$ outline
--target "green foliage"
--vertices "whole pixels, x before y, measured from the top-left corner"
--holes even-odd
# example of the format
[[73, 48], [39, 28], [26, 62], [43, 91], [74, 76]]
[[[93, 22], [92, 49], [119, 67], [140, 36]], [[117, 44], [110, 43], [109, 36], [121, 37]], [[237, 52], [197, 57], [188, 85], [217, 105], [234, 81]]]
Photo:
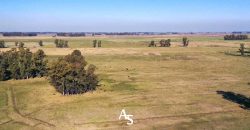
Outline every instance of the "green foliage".
[[15, 48], [14, 48], [10, 50], [9, 51], [0, 53], [0, 80], [2, 81], [12, 79], [26, 79], [31, 77], [44, 76], [46, 72], [46, 66], [47, 62], [44, 60], [45, 56], [43, 51], [42, 50], [38, 50], [34, 55], [29, 49], [19, 48], [18, 50]]
[[56, 39], [54, 42], [57, 48], [68, 48], [69, 46], [68, 45], [68, 41], [63, 40], [59, 39]]
[[102, 47], [102, 41], [98, 40], [100, 41], [94, 40], [93, 41], [93, 46], [94, 48], [98, 47]]
[[152, 40], [149, 45], [149, 47], [156, 47], [155, 41]]
[[182, 42], [184, 47], [187, 47], [189, 45], [189, 41], [187, 37], [183, 37]]
[[5, 41], [0, 41], [0, 48], [5, 48]]
[[239, 50], [242, 56], [246, 55], [245, 54], [245, 44], [240, 44], [240, 49]]
[[224, 40], [244, 40], [248, 39], [248, 35], [237, 35], [231, 34], [233, 35], [226, 35], [224, 36]]
[[93, 65], [89, 65], [89, 66], [86, 71], [86, 69], [85, 68], [87, 64], [87, 63], [79, 50], [74, 50], [71, 54], [59, 59], [50, 66], [49, 71], [49, 78], [50, 82], [56, 89], [56, 90], [64, 95], [67, 94], [79, 94], [95, 90], [97, 86], [98, 82], [97, 76], [94, 74], [96, 67]]
[[98, 41], [98, 47], [102, 47], [102, 42], [100, 41]]
[[161, 40], [160, 42], [160, 46], [163, 47], [170, 47], [171, 45], [171, 39], [166, 39], [168, 40]]
[[43, 50], [39, 49], [38, 51], [33, 54], [32, 59], [32, 76], [35, 77], [42, 77], [46, 75], [47, 73], [47, 65], [48, 61], [44, 58], [46, 58], [46, 56]]

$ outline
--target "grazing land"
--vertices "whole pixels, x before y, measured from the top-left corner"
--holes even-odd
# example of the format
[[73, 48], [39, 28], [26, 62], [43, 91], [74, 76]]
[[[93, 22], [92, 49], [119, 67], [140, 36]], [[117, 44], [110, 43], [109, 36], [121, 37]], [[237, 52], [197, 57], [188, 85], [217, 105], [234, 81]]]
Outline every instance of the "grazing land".
[[[0, 82], [0, 129], [8, 130], [17, 129], [44, 129], [59, 130], [64, 129], [68, 130], [73, 129], [170, 129], [229, 129], [233, 130], [238, 129], [246, 130], [250, 128], [250, 57], [245, 57], [228, 55], [224, 52], [237, 52], [241, 43], [245, 43], [246, 48], [250, 48], [250, 40], [236, 41], [224, 41], [223, 36], [213, 36], [195, 35], [187, 36], [190, 41], [189, 47], [181, 47], [181, 41], [183, 36], [177, 35], [169, 35], [165, 36], [122, 36], [80, 37], [76, 38], [68, 37], [60, 37], [60, 39], [64, 39], [69, 41], [69, 48], [55, 48], [54, 42], [55, 38], [49, 37], [0, 37], [0, 40], [5, 40], [6, 44], [9, 48], [0, 49], [1, 51], [5, 51], [15, 46], [15, 41], [22, 41], [32, 52], [42, 48], [47, 55], [50, 62], [62, 56], [69, 54], [76, 49], [80, 50], [88, 62], [97, 66], [97, 71], [100, 81], [97, 91], [87, 93], [82, 95], [64, 96], [56, 91], [48, 82], [47, 78], [37, 78], [25, 80], [12, 80]], [[120, 113], [123, 108], [130, 114], [134, 115], [134, 125], [128, 127], [125, 121], [118, 121]], [[148, 45], [151, 40], [159, 41], [162, 39], [171, 39], [172, 46], [168, 48], [158, 47], [149, 48]], [[102, 40], [102, 48], [93, 48], [92, 43], [93, 39]], [[44, 46], [40, 47], [38, 43], [42, 39]]]

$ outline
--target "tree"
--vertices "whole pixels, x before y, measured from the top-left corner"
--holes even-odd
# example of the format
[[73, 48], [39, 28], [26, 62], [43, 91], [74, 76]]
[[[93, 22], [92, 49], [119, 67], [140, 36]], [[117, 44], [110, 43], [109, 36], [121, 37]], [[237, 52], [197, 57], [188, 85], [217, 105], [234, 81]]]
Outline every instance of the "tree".
[[101, 47], [102, 45], [101, 46], [102, 42], [100, 41], [98, 41], [98, 47]]
[[240, 43], [240, 49], [239, 50], [242, 56], [246, 55], [245, 54], [245, 48], [246, 50], [245, 45], [243, 42], [241, 45]]
[[19, 44], [17, 40], [15, 43], [15, 46], [19, 46], [17, 45]]
[[8, 69], [9, 65], [8, 60], [7, 56], [8, 58], [8, 56], [6, 52], [0, 52], [0, 81], [4, 81], [10, 79], [11, 75], [10, 71]]
[[43, 47], [41, 46], [43, 46], [43, 41], [41, 39], [39, 42], [39, 46]]
[[19, 48], [23, 48], [24, 47], [24, 43], [22, 42], [19, 43]]
[[32, 65], [31, 69], [32, 77], [42, 77], [46, 75], [47, 73], [47, 65], [48, 61], [46, 59], [45, 60], [46, 56], [43, 50], [39, 49], [38, 51], [33, 54], [32, 59]]
[[0, 48], [5, 48], [5, 41], [0, 41]]
[[184, 47], [187, 47], [189, 45], [189, 41], [187, 37], [183, 37], [182, 42]]
[[97, 44], [97, 40], [93, 40], [93, 47], [96, 48]]
[[149, 47], [156, 47], [155, 41], [153, 40], [152, 40], [149, 45]]
[[74, 50], [71, 54], [59, 59], [50, 66], [49, 71], [49, 78], [50, 82], [56, 89], [56, 90], [64, 95], [79, 94], [95, 90], [97, 86], [98, 82], [97, 76], [94, 73], [96, 67], [93, 65], [89, 65], [88, 69], [86, 70], [85, 68], [87, 64], [87, 63], [79, 50]]

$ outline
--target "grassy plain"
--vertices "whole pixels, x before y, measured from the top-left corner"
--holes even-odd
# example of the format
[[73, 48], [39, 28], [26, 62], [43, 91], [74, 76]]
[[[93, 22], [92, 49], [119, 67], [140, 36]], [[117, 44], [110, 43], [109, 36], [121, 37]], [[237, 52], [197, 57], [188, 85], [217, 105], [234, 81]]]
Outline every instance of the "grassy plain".
[[[224, 41], [222, 36], [189, 36], [191, 42], [190, 47], [185, 48], [180, 46], [182, 36], [173, 36], [131, 37], [127, 37], [105, 37], [63, 38], [69, 41], [70, 48], [62, 49], [55, 48], [53, 42], [55, 38], [45, 37], [22, 38], [18, 37], [13, 38], [0, 37], [0, 39], [4, 39], [9, 47], [13, 47], [15, 41], [21, 41], [25, 42], [25, 46], [34, 51], [38, 49], [43, 49], [48, 56], [49, 61], [55, 60], [58, 57], [69, 54], [75, 49], [80, 49], [88, 62], [94, 64], [98, 67], [97, 72], [101, 81], [100, 86], [97, 91], [75, 96], [63, 96], [55, 91], [45, 78], [39, 78], [17, 81], [13, 80], [0, 82], [0, 129], [31, 129], [51, 129], [55, 130], [64, 129], [69, 130], [76, 129], [147, 129], [152, 130], [157, 129], [228, 129], [232, 130], [239, 129], [245, 130], [250, 129], [250, 111], [246, 108], [239, 107], [241, 104], [249, 107], [250, 87], [250, 61], [249, 57], [243, 57], [227, 55], [224, 52], [237, 52], [240, 43], [245, 43], [247, 47], [250, 47], [250, 40], [240, 41]], [[173, 46], [169, 48], [148, 48], [147, 45], [152, 40], [159, 40], [165, 38], [171, 38], [173, 42]], [[118, 119], [120, 112], [124, 107], [128, 114], [132, 114], [135, 124], [131, 126], [127, 126], [125, 121], [119, 121]], [[92, 39], [99, 39], [103, 41], [103, 48], [92, 48]], [[37, 43], [40, 39], [44, 41], [45, 46], [41, 48]], [[8, 49], [0, 49], [4, 51]]]

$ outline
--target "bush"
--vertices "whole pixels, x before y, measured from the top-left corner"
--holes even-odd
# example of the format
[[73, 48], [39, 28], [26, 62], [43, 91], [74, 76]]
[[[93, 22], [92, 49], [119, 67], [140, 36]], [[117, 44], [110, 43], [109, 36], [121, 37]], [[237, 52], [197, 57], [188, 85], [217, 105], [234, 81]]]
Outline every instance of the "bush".
[[94, 74], [96, 67], [93, 65], [89, 65], [89, 66], [86, 70], [85, 68], [87, 64], [87, 63], [79, 50], [74, 50], [71, 54], [59, 59], [50, 66], [49, 71], [49, 77], [50, 83], [54, 86], [56, 90], [64, 95], [79, 94], [85, 93], [86, 92], [95, 90], [97, 86], [98, 82], [97, 76]]

